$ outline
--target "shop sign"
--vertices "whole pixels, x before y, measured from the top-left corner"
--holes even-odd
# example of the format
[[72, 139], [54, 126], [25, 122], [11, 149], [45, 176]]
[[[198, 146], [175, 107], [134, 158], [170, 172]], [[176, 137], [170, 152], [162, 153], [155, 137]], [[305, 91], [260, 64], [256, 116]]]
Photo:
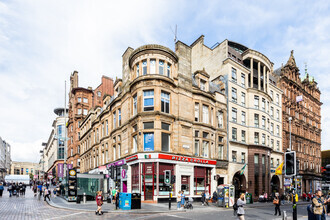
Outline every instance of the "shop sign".
[[144, 136], [144, 151], [154, 151], [154, 134], [152, 133], [145, 133]]
[[285, 178], [284, 181], [284, 186], [290, 186], [291, 184], [291, 179], [289, 179]]
[[[109, 164], [106, 166], [108, 169], [112, 166], [120, 166], [126, 163], [125, 160], [119, 160], [119, 161]], [[137, 156], [138, 155], [135, 155], [131, 157]], [[102, 165], [101, 167], [103, 167]], [[127, 162], [127, 159], [126, 160]], [[100, 170], [100, 167], [99, 168]]]
[[124, 169], [122, 169], [122, 173], [121, 174], [123, 179], [126, 179], [127, 178], [126, 173], [127, 175], [127, 171]]
[[271, 173], [275, 173], [275, 169], [271, 169]]
[[138, 159], [138, 155], [135, 155], [128, 157], [125, 159], [127, 163], [128, 162], [133, 161]]
[[183, 148], [189, 149], [190, 147], [190, 145], [183, 145]]
[[209, 160], [205, 159], [195, 158], [180, 156], [173, 155], [159, 154], [159, 159], [164, 159], [177, 161], [188, 162], [201, 164], [205, 164], [216, 165], [216, 161], [214, 160]]
[[61, 177], [62, 178], [64, 173], [63, 170], [63, 165], [65, 164], [62, 163], [60, 163], [56, 166], [58, 166], [58, 177]]
[[99, 171], [105, 171], [106, 170], [106, 166], [102, 166], [98, 167]]

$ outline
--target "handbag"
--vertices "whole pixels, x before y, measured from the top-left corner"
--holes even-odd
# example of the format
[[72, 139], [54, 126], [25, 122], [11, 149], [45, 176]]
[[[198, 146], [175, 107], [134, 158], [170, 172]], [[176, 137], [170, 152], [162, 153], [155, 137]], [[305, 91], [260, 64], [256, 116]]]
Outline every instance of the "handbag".
[[279, 204], [279, 200], [275, 199], [273, 200], [273, 204], [278, 205]]

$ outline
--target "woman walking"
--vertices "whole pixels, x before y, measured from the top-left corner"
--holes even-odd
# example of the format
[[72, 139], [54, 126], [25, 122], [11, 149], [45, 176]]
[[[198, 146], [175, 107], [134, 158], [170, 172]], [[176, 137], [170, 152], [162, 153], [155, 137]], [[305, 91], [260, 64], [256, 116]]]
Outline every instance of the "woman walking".
[[243, 193], [239, 196], [241, 197], [237, 200], [237, 208], [238, 206], [237, 215], [239, 220], [245, 220], [244, 216], [245, 214], [244, 208], [243, 207], [246, 203], [245, 197], [245, 193]]
[[97, 207], [98, 207], [95, 213], [97, 215], [101, 215], [104, 213], [100, 210], [102, 209], [103, 201], [102, 191], [98, 191], [97, 194], [96, 199]]
[[278, 192], [277, 194], [276, 192], [275, 197], [273, 201], [274, 206], [275, 204], [275, 214], [274, 214], [276, 217], [278, 211], [280, 217], [281, 215], [280, 205], [281, 203], [280, 198]]
[[0, 183], [0, 196], [1, 198], [4, 190], [4, 187], [2, 183]]

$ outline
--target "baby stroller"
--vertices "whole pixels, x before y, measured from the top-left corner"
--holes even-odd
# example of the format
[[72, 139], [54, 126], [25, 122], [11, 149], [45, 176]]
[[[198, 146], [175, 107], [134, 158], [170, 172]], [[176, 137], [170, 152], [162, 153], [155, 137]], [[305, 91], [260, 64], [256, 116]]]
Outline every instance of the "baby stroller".
[[192, 201], [193, 203], [193, 198], [190, 197], [185, 200], [184, 209], [193, 209]]
[[17, 191], [16, 189], [12, 191], [14, 192], [13, 193], [12, 192], [13, 196], [18, 196]]

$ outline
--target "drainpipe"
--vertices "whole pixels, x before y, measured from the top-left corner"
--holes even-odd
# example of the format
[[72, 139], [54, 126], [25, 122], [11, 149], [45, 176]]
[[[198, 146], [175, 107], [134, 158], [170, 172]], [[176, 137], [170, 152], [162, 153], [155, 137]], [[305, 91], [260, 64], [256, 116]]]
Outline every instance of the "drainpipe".
[[226, 99], [226, 103], [227, 107], [226, 105], [227, 110], [226, 115], [226, 125], [227, 127], [226, 126], [227, 134], [227, 160], [229, 163], [229, 136], [228, 138], [229, 130], [229, 116], [228, 109], [229, 103], [228, 92], [229, 94], [228, 89], [228, 75], [221, 75], [220, 78], [221, 81], [225, 83], [225, 91]]

